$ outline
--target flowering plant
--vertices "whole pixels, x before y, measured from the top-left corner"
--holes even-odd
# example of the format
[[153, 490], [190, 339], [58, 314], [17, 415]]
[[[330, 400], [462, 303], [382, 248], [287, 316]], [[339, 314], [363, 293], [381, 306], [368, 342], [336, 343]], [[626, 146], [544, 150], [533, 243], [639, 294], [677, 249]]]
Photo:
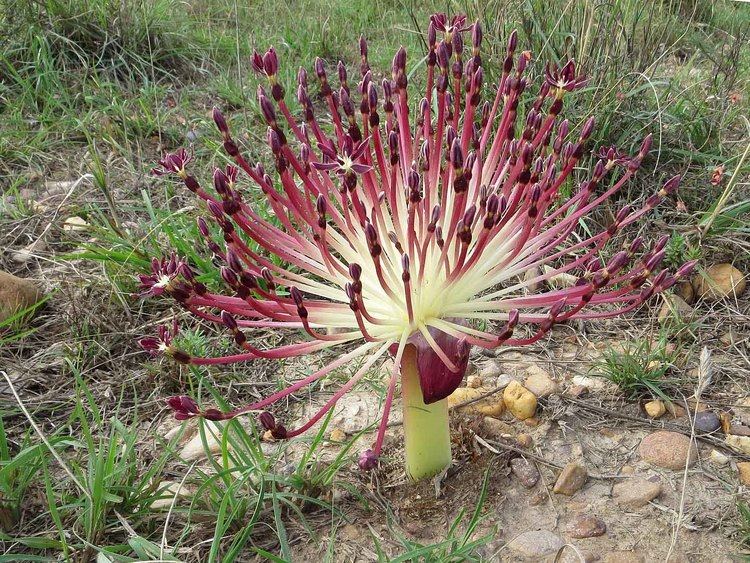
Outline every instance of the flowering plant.
[[[168, 399], [177, 418], [229, 419], [248, 412], [260, 413], [259, 422], [277, 439], [294, 437], [312, 427], [387, 353], [395, 358], [374, 446], [361, 455], [359, 465], [366, 469], [376, 466], [399, 376], [402, 390], [407, 473], [415, 479], [433, 475], [450, 463], [451, 453], [446, 397], [461, 383], [472, 345], [491, 350], [505, 344], [517, 346], [537, 342], [558, 322], [607, 318], [627, 313], [691, 272], [688, 263], [673, 275], [657, 269], [664, 256], [665, 237], [648, 250], [639, 236], [603, 261], [600, 255], [613, 236], [642, 217], [678, 187], [679, 177], [672, 178], [639, 208], [623, 207], [605, 230], [585, 235], [578, 225], [631, 179], [651, 147], [650, 135], [632, 158], [611, 147], [599, 150], [595, 167], [569, 198], [563, 195], [595, 124], [593, 117], [576, 129], [560, 117], [566, 95], [585, 85], [572, 60], [560, 68], [550, 64], [524, 115], [520, 102], [530, 85], [525, 75], [531, 56], [527, 51], [516, 57], [517, 35], [511, 34], [498, 83], [485, 85], [480, 49], [483, 35], [479, 22], [467, 26], [465, 17], [432, 16], [427, 34], [425, 95], [413, 106], [408, 97], [407, 52], [401, 47], [393, 59], [391, 78], [378, 85], [369, 66], [366, 40], [359, 40], [361, 81], [351, 85], [346, 67], [339, 61], [337, 89], [330, 82], [324, 62], [318, 58], [313, 66], [328, 118], [323, 119], [311, 96], [307, 70], [298, 70], [296, 96], [300, 108], [293, 113], [278, 77], [278, 56], [273, 49], [253, 57], [252, 68], [266, 79], [268, 90], [259, 85], [258, 98], [277, 175], [275, 181], [260, 164], [247, 163], [218, 108], [212, 115], [234, 164], [213, 172], [213, 191], [207, 191], [186, 169], [192, 157], [184, 150], [165, 155], [155, 173], [173, 175], [204, 202], [210, 217], [223, 231], [223, 245], [211, 240], [206, 218], [198, 219], [199, 228], [221, 265], [221, 276], [232, 294], [214, 294], [198, 281], [190, 266], [175, 256], [153, 262], [151, 275], [141, 276], [142, 295], [169, 295], [194, 316], [226, 327], [242, 352], [224, 357], [193, 357], [173, 345], [176, 325], [140, 342], [144, 348], [193, 365], [216, 365], [263, 358], [287, 358], [345, 346], [336, 360], [278, 393], [234, 411], [202, 410], [188, 396]], [[309, 421], [289, 430], [263, 409], [361, 356], [363, 363]], [[247, 339], [247, 332], [256, 327], [298, 330], [306, 337], [300, 341], [268, 349]], [[247, 179], [260, 188], [274, 217], [266, 219], [242, 196]], [[577, 282], [570, 287], [529, 292], [559, 273], [575, 274]], [[533, 329], [516, 336], [519, 325], [530, 325]]]

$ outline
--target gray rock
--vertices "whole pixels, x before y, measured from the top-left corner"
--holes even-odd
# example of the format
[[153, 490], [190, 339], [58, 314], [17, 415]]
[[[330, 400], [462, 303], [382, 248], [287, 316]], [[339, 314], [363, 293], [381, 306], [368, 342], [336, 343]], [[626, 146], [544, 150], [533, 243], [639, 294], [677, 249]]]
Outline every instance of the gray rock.
[[517, 536], [506, 545], [507, 550], [519, 557], [536, 560], [539, 558], [556, 554], [566, 544], [563, 540], [552, 532], [545, 530], [525, 532]]
[[551, 395], [559, 392], [559, 386], [549, 375], [545, 370], [537, 366], [532, 366], [527, 369], [527, 374], [529, 374], [524, 383], [524, 386], [539, 398], [545, 398]]
[[536, 485], [540, 478], [540, 474], [534, 464], [523, 458], [518, 457], [511, 460], [510, 464], [513, 475], [520, 481], [523, 486], [530, 489]]
[[613, 488], [613, 497], [616, 503], [622, 507], [628, 509], [637, 509], [646, 505], [652, 500], [659, 496], [661, 492], [661, 481], [656, 477], [649, 479], [633, 477], [616, 484]]
[[502, 364], [496, 360], [490, 360], [481, 363], [478, 367], [478, 374], [483, 380], [486, 378], [497, 378], [503, 374]]
[[725, 443], [735, 449], [745, 454], [750, 455], [750, 437], [733, 435], [728, 435], [725, 439]]
[[721, 429], [721, 423], [718, 415], [710, 411], [700, 411], [695, 414], [694, 425], [696, 432], [703, 433], [711, 433]]

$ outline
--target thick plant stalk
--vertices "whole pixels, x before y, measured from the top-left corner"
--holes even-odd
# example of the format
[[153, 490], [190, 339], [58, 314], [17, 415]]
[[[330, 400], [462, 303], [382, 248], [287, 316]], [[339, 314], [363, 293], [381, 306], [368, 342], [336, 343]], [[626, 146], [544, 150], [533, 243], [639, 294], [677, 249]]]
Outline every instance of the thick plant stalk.
[[424, 403], [417, 366], [417, 356], [415, 347], [410, 345], [405, 349], [401, 364], [403, 410], [403, 425], [405, 441], [406, 467], [407, 474], [411, 479], [416, 480], [432, 477], [449, 465], [451, 461], [451, 449], [447, 398], [428, 405]]

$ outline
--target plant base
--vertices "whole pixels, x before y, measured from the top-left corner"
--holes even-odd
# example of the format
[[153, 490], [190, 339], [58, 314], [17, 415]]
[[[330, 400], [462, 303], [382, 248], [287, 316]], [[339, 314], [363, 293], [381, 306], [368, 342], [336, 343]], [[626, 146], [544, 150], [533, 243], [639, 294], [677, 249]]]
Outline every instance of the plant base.
[[417, 369], [416, 348], [410, 345], [405, 348], [401, 363], [403, 410], [403, 421], [407, 474], [413, 481], [432, 477], [449, 465], [452, 459], [447, 398], [426, 406], [424, 402]]

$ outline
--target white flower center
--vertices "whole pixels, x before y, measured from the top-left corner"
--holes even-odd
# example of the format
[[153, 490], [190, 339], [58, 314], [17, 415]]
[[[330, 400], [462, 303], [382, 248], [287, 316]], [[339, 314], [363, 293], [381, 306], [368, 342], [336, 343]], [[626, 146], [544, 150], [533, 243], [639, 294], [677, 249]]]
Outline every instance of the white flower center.
[[168, 286], [172, 279], [171, 277], [165, 274], [162, 274], [159, 279], [154, 285], [154, 287], [164, 288]]

